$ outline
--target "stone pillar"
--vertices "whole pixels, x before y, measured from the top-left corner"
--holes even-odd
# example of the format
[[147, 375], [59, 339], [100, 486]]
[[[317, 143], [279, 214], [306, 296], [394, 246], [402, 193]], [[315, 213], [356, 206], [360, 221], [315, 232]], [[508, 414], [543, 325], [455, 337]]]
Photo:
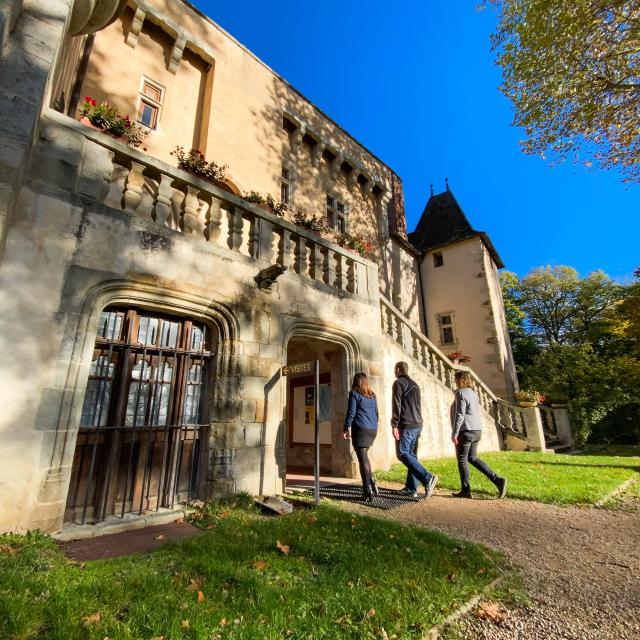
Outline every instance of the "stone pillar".
[[573, 436], [569, 416], [568, 408], [554, 408], [553, 413], [555, 418], [558, 437], [562, 444], [573, 445]]
[[38, 121], [41, 111], [48, 106], [50, 98], [50, 85], [66, 34], [91, 33], [103, 28], [117, 17], [126, 4], [126, 0], [25, 0], [12, 0], [8, 5], [3, 2], [0, 14], [0, 121], [0, 236], [0, 262], [4, 252], [7, 224], [22, 184], [33, 144], [38, 132]]
[[529, 450], [534, 451], [539, 451], [546, 452], [546, 446], [542, 422], [539, 409], [536, 407], [531, 408], [520, 408], [519, 410], [523, 415], [527, 433], [527, 438]]

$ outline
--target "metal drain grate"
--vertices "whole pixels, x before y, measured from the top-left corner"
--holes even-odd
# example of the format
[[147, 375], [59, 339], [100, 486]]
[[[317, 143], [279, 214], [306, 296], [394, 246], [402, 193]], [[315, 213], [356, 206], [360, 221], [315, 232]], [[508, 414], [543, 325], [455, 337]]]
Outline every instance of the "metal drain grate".
[[[335, 484], [321, 487], [320, 496], [335, 500], [346, 501], [361, 504], [375, 508], [385, 510], [389, 510], [425, 499], [425, 495], [423, 490], [418, 492], [418, 498], [401, 495], [398, 491], [379, 487], [379, 495], [373, 497], [373, 501], [370, 503], [365, 502], [362, 497], [362, 484]], [[305, 493], [313, 496], [313, 489], [309, 489]]]

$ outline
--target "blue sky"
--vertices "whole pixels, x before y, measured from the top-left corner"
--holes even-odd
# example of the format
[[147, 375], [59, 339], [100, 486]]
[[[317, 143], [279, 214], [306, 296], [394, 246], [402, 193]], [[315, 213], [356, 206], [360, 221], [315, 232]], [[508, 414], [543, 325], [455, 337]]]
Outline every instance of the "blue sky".
[[499, 92], [500, 73], [489, 47], [489, 36], [496, 22], [492, 11], [476, 12], [474, 0], [459, 1], [411, 0], [395, 3], [373, 0], [368, 3], [328, 0], [318, 4], [290, 1], [275, 3], [239, 0], [229, 3], [196, 0], [195, 4], [395, 170], [403, 178], [409, 231], [414, 229], [428, 197], [431, 182], [436, 192], [443, 190], [445, 178], [475, 228], [489, 233], [508, 269], [523, 275], [533, 267], [548, 264], [570, 264], [583, 274], [600, 268], [617, 279], [628, 279], [640, 261], [640, 185], [624, 185], [614, 173], [594, 172], [572, 164], [551, 168], [543, 160], [523, 154], [517, 144], [523, 133], [511, 126], [512, 106]]

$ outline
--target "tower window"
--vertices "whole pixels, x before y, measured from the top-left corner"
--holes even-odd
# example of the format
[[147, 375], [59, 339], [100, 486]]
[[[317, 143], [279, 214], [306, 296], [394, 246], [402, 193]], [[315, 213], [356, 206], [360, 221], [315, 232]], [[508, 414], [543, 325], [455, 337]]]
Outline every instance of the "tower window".
[[454, 322], [453, 313], [449, 312], [437, 315], [440, 337], [440, 345], [452, 345], [456, 343], [454, 331]]
[[292, 172], [291, 168], [287, 167], [282, 167], [281, 182], [281, 196], [280, 201], [285, 204], [289, 205], [291, 201], [291, 190]]
[[443, 256], [442, 252], [438, 252], [433, 254], [433, 258], [434, 268], [437, 268], [443, 266], [444, 262], [443, 260]]

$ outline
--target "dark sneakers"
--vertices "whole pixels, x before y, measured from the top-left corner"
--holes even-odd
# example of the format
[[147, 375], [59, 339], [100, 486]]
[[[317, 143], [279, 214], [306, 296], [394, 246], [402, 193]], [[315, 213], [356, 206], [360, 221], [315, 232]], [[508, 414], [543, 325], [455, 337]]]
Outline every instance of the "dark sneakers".
[[408, 488], [407, 487], [403, 487], [402, 489], [397, 492], [402, 496], [405, 496], [414, 498], [418, 498], [418, 495], [416, 491]]
[[507, 492], [507, 478], [497, 478], [495, 482], [496, 487], [499, 493], [498, 499], [501, 499], [505, 497]]
[[466, 492], [460, 491], [461, 492], [457, 492], [451, 493], [452, 497], [459, 498], [465, 498], [470, 499], [472, 498], [472, 494], [470, 492]]

